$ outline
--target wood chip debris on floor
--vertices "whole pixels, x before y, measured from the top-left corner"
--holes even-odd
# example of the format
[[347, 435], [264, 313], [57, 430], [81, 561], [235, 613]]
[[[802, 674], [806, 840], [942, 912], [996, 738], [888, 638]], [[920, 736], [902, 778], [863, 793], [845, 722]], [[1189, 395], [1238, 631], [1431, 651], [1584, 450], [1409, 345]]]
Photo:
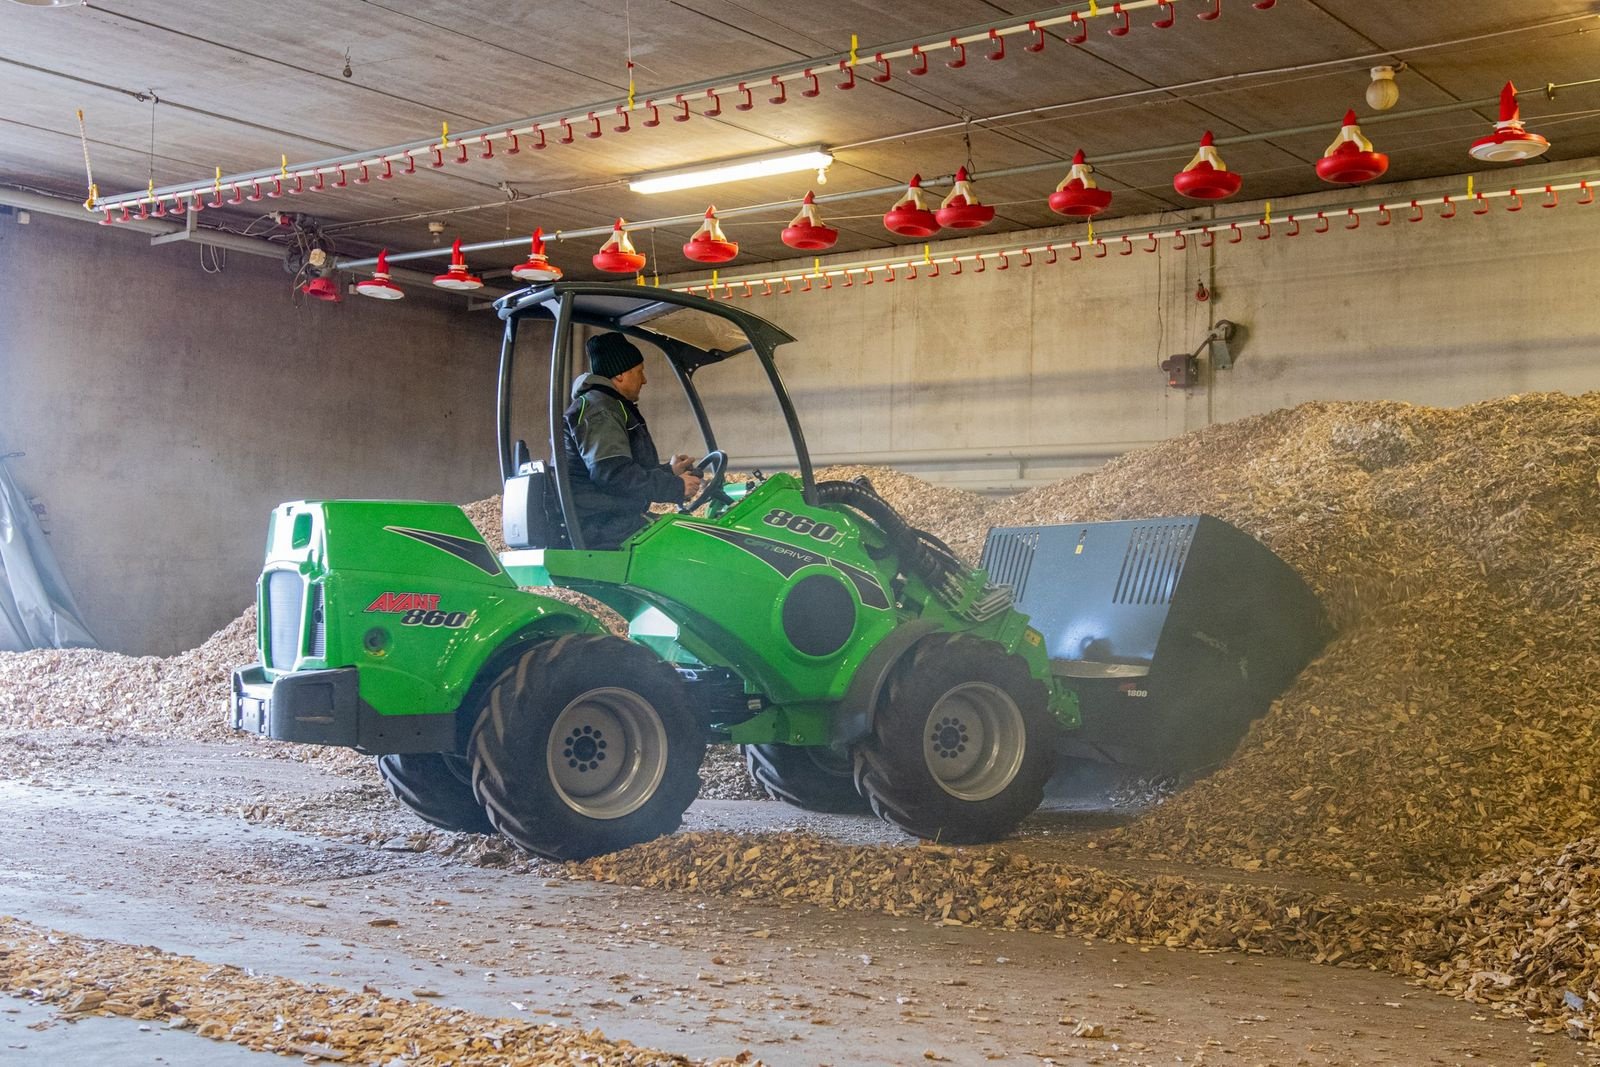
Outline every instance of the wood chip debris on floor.
[[[94, 1015], [121, 1016], [194, 1032], [200, 1036], [315, 1062], [492, 1067], [562, 1067], [582, 1063], [637, 1067], [729, 1067], [760, 1064], [748, 1050], [713, 1060], [698, 1060], [607, 1039], [600, 1031], [490, 1017], [383, 994], [370, 986], [356, 991], [302, 983], [142, 947], [79, 937], [0, 916], [0, 991], [56, 1006], [66, 1018]], [[418, 989], [413, 997], [435, 997], [439, 994]]]
[[886, 913], [943, 924], [1060, 933], [1130, 943], [1266, 954], [1341, 966], [1388, 970], [1438, 990], [1528, 1021], [1538, 1030], [1593, 1042], [1600, 1022], [1600, 854], [1593, 840], [1574, 845], [1549, 863], [1526, 869], [1510, 868], [1427, 897], [1351, 900], [1338, 894], [1257, 884], [1228, 884], [1173, 875], [1141, 876], [1031, 858], [998, 848], [847, 846], [807, 833], [754, 834], [678, 833], [613, 854], [566, 865], [569, 877], [648, 888], [732, 896], [738, 899]]

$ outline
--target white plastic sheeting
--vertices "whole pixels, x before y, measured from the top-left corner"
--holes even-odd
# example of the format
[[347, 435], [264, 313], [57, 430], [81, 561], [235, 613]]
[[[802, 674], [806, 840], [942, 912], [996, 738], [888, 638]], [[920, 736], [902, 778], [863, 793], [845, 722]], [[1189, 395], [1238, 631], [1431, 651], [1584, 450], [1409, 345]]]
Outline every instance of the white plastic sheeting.
[[98, 647], [98, 643], [84, 622], [34, 513], [4, 463], [0, 459], [0, 651], [21, 651], [38, 648]]

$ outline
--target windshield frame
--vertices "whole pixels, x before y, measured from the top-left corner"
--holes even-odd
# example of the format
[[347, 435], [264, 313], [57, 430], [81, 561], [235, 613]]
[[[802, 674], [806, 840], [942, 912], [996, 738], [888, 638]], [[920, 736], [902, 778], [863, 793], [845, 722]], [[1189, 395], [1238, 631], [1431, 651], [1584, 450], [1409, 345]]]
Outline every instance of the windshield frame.
[[[750, 352], [759, 362], [780, 406], [795, 452], [806, 503], [817, 504], [813, 467], [798, 417], [774, 360], [775, 349], [795, 338], [768, 321], [749, 312], [690, 294], [623, 283], [560, 282], [513, 293], [495, 302], [495, 309], [505, 323], [500, 361], [497, 395], [497, 443], [503, 483], [519, 473], [511, 439], [512, 382], [518, 322], [529, 317], [555, 320], [549, 365], [548, 454], [560, 506], [573, 549], [584, 549], [586, 542], [572, 502], [570, 475], [562, 436], [568, 389], [574, 376], [573, 326], [578, 324], [606, 328], [649, 343], [662, 351], [684, 393], [709, 453], [717, 449], [715, 433], [693, 377], [699, 369]], [[707, 350], [647, 328], [648, 321], [679, 308], [698, 309], [736, 324], [748, 343], [732, 351]], [[584, 296], [600, 298], [593, 305], [625, 298], [640, 302], [622, 313], [607, 313], [580, 306]]]

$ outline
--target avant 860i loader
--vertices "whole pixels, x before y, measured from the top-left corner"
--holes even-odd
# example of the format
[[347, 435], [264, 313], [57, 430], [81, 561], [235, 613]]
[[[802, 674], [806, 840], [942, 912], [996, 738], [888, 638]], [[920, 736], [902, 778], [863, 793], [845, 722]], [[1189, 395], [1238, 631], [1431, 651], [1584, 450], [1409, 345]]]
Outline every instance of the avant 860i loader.
[[[233, 726], [286, 741], [345, 746], [374, 754], [393, 793], [426, 821], [455, 831], [501, 832], [529, 852], [567, 860], [610, 851], [675, 830], [697, 790], [707, 742], [742, 744], [751, 773], [773, 796], [812, 810], [870, 811], [916, 836], [957, 844], [1000, 838], [1037, 807], [1060, 751], [1181, 770], [1217, 760], [1320, 647], [1326, 631], [1317, 602], [1284, 564], [1244, 534], [1208, 517], [992, 530], [979, 570], [906, 522], [864, 482], [818, 482], [773, 352], [792, 337], [749, 312], [692, 296], [629, 285], [577, 282], [526, 289], [496, 304], [505, 325], [497, 418], [508, 552], [496, 555], [457, 505], [374, 501], [291, 502], [274, 509], [258, 595], [261, 662], [234, 672]], [[578, 326], [615, 330], [660, 351], [681, 385], [706, 446], [702, 497], [640, 530], [616, 550], [587, 549], [561, 436]], [[722, 363], [769, 390], [794, 448], [796, 470], [733, 484], [695, 377]], [[630, 624], [627, 638], [611, 635], [589, 612], [523, 587], [566, 586], [616, 609]], [[530, 406], [549, 428], [546, 459], [535, 461], [512, 427]], [[518, 357], [549, 331], [549, 360]]]

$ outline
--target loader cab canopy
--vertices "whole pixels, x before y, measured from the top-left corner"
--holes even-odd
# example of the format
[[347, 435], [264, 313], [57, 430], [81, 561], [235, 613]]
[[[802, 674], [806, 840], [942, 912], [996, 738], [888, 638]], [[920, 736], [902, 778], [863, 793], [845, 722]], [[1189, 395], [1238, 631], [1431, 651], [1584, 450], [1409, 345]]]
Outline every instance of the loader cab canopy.
[[[682, 293], [625, 283], [557, 282], [504, 296], [494, 305], [505, 325], [499, 372], [497, 440], [503, 482], [541, 469], [551, 485], [551, 511], [559, 510], [571, 547], [584, 547], [580, 519], [573, 512], [562, 419], [574, 380], [588, 370], [582, 342], [595, 333], [614, 331], [625, 335], [645, 352], [649, 383], [642, 405], [664, 458], [674, 451], [694, 452], [697, 435], [704, 453], [726, 451], [731, 467], [748, 469], [752, 458], [761, 457], [775, 469], [799, 470], [807, 501], [815, 496], [813, 471], [800, 425], [773, 358], [777, 347], [794, 340], [788, 333], [744, 309]], [[701, 372], [715, 375], [711, 398], [703, 396], [696, 382]], [[677, 401], [662, 370], [663, 361], [679, 385]]]

